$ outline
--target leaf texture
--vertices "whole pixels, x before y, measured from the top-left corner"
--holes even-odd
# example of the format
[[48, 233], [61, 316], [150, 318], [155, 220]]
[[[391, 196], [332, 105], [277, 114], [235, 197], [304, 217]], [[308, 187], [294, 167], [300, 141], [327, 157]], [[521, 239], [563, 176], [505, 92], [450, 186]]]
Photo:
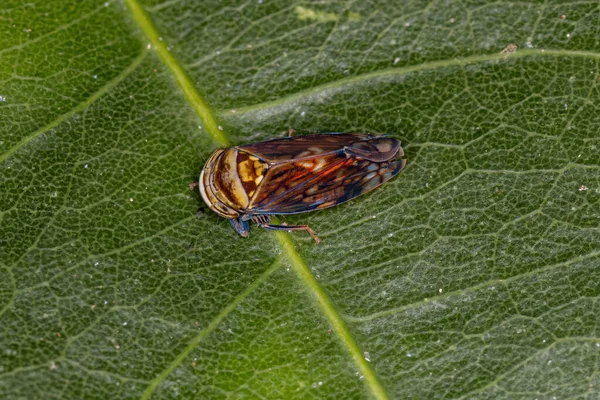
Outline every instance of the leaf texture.
[[[599, 397], [600, 313], [600, 9], [596, 1], [450, 2], [327, 1], [323, 2], [146, 0], [105, 1], [7, 0], [0, 8], [0, 398], [123, 399], [226, 398], [595, 398]], [[240, 239], [225, 220], [208, 211], [199, 219], [200, 195], [187, 189], [214, 148], [285, 136], [288, 127], [303, 133], [353, 131], [388, 133], [402, 140], [409, 165], [398, 177], [372, 193], [333, 209], [284, 218], [290, 224], [309, 224], [323, 240], [316, 248], [308, 235], [268, 232], [253, 226], [249, 239]]]

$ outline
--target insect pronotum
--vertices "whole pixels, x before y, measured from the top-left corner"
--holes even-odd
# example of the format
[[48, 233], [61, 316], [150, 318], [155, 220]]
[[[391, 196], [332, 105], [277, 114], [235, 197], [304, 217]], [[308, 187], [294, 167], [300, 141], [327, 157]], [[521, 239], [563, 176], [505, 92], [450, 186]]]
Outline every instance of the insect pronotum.
[[283, 138], [217, 150], [212, 153], [202, 170], [199, 180], [199, 188], [203, 199], [210, 209], [230, 221], [233, 228], [243, 237], [248, 237], [250, 219], [265, 229], [290, 231], [299, 230], [307, 231], [318, 245], [320, 240], [308, 225], [275, 225], [270, 223], [270, 216], [302, 213], [327, 208], [349, 200], [374, 189], [392, 178], [404, 168], [406, 161], [399, 140], [386, 136], [376, 136], [365, 133], [328, 133]]

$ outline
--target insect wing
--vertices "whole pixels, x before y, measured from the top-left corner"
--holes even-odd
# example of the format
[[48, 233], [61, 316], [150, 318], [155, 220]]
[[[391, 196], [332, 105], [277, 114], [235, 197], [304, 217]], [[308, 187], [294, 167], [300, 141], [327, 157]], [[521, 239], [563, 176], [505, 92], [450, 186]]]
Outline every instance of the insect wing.
[[330, 133], [326, 134], [321, 134], [280, 138], [248, 145], [240, 146], [239, 148], [264, 160], [272, 163], [285, 162], [296, 159], [338, 152], [341, 148], [354, 146], [358, 142], [366, 142], [373, 138], [372, 135], [361, 133]]
[[338, 143], [337, 151], [326, 154], [278, 163], [271, 166], [258, 192], [251, 202], [249, 212], [256, 214], [292, 214], [330, 207], [354, 198], [375, 188], [396, 175], [404, 166], [406, 161], [400, 158], [404, 154], [396, 139], [378, 137], [371, 140], [360, 140], [341, 148]]

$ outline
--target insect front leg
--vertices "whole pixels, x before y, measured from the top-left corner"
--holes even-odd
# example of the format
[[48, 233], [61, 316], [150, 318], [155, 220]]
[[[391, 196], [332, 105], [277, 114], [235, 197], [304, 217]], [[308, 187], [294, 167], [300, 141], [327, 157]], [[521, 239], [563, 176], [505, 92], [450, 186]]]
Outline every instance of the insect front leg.
[[270, 224], [270, 217], [266, 215], [257, 215], [252, 217], [252, 220], [260, 226], [266, 229], [272, 230], [293, 231], [305, 231], [309, 233], [315, 242], [315, 244], [319, 244], [320, 240], [314, 231], [307, 225], [276, 225]]
[[247, 220], [243, 220], [240, 216], [240, 218], [234, 219], [230, 219], [229, 221], [235, 231], [243, 237], [248, 237], [249, 233], [249, 225]]

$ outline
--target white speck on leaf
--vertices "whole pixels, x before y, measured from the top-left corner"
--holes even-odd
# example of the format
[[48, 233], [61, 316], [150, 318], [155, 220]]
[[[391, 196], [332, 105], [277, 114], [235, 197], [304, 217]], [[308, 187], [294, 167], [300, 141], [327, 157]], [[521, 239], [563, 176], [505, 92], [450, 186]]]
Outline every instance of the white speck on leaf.
[[370, 353], [368, 352], [364, 352], [363, 354], [365, 359], [367, 362], [371, 362]]

